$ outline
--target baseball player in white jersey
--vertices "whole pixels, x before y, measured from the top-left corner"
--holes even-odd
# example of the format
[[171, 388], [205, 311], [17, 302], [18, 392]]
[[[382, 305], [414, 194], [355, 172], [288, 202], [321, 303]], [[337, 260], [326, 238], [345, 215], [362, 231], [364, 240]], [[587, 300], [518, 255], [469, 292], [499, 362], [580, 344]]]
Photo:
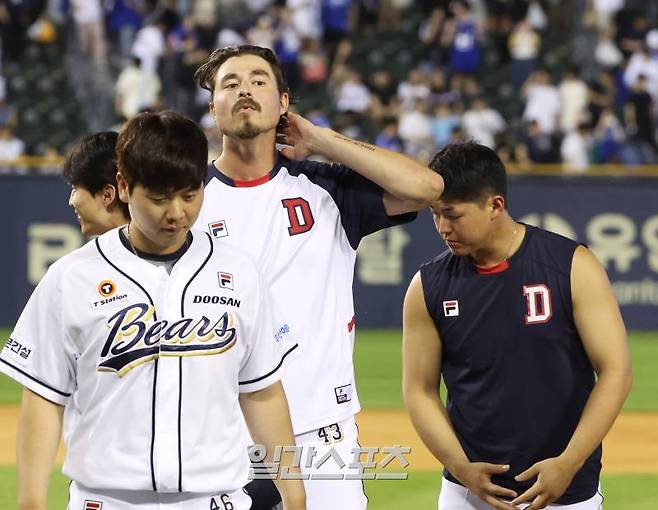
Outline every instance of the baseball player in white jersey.
[[[353, 461], [353, 448], [358, 448], [355, 415], [360, 409], [355, 387], [352, 355], [355, 327], [352, 286], [356, 249], [362, 237], [378, 230], [414, 219], [414, 212], [437, 200], [443, 188], [443, 180], [423, 165], [402, 155], [346, 138], [330, 129], [321, 129], [299, 116], [288, 112], [289, 92], [276, 57], [270, 50], [252, 46], [216, 50], [195, 74], [201, 86], [212, 92], [210, 109], [223, 136], [223, 154], [208, 167], [204, 204], [196, 226], [207, 229], [217, 245], [230, 244], [244, 248], [254, 257], [292, 329], [300, 347], [290, 353], [284, 367], [283, 383], [289, 401], [296, 444], [308, 448], [303, 454], [302, 472], [311, 478], [305, 481], [308, 507], [313, 510], [340, 508], [359, 509], [368, 505], [360, 479], [325, 480], [334, 476], [358, 475], [358, 469], [339, 468], [334, 460], [306, 468], [306, 453], [315, 447], [317, 461], [334, 448], [346, 465]], [[333, 165], [303, 161], [313, 152], [338, 163]], [[274, 144], [278, 141], [288, 146], [278, 153]]]
[[82, 233], [86, 235], [100, 235], [115, 227], [126, 225], [130, 220], [127, 204], [119, 200], [116, 178], [117, 171], [116, 152], [116, 143], [119, 133], [109, 131], [92, 134], [83, 138], [70, 149], [62, 166], [62, 176], [72, 187], [68, 205], [74, 208]]
[[[254, 439], [270, 448], [294, 441], [285, 395], [279, 381], [282, 358], [277, 343], [286, 327], [274, 322], [268, 289], [248, 255], [227, 246], [219, 246], [205, 233], [189, 229], [197, 217], [203, 197], [203, 179], [207, 158], [207, 143], [202, 131], [191, 121], [172, 112], [142, 114], [131, 120], [118, 138], [119, 172], [117, 179], [120, 198], [130, 206], [131, 224], [113, 229], [56, 262], [36, 288], [0, 355], [0, 370], [25, 386], [17, 440], [19, 503], [20, 509], [45, 509], [47, 487], [62, 426], [67, 450], [63, 471], [72, 480], [68, 510], [145, 508], [242, 510], [251, 508], [250, 497], [242, 489], [248, 479], [249, 463], [242, 428], [242, 413]], [[302, 482], [278, 481], [286, 509], [306, 509]]]

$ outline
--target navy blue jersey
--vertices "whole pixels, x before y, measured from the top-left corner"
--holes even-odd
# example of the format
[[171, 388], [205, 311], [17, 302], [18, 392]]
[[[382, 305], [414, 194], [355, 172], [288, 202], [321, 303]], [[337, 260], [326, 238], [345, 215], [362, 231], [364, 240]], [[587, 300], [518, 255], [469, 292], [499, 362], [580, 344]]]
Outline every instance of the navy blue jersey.
[[[511, 465], [508, 473], [493, 478], [495, 483], [522, 493], [535, 481], [518, 483], [512, 478], [539, 461], [560, 455], [566, 447], [578, 423], [595, 381], [595, 374], [579, 337], [573, 318], [570, 277], [572, 258], [578, 244], [564, 237], [527, 225], [525, 236], [519, 251], [497, 269], [484, 271], [477, 268], [470, 258], [455, 256], [447, 251], [420, 268], [426, 306], [439, 332], [442, 346], [442, 374], [448, 390], [447, 411], [465, 453], [471, 461]], [[600, 445], [575, 475], [572, 483], [556, 504], [570, 504], [588, 499], [596, 493], [601, 465], [601, 449]], [[454, 483], [459, 483], [447, 470], [444, 475]]]

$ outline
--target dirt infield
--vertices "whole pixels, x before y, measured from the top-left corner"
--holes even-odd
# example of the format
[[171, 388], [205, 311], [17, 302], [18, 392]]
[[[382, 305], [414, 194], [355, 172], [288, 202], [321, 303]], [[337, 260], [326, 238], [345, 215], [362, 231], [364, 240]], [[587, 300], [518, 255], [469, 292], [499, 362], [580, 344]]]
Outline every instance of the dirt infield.
[[[604, 445], [604, 473], [658, 473], [658, 413], [645, 413], [625, 413], [620, 416], [608, 436]], [[360, 432], [360, 442], [365, 447], [380, 447], [398, 445], [411, 447], [411, 454], [405, 456], [409, 462], [408, 470], [437, 470], [441, 465], [436, 461], [422, 444], [413, 429], [408, 417], [404, 411], [393, 410], [391, 411], [363, 411], [357, 416]], [[15, 463], [15, 435], [18, 413], [18, 406], [0, 406], [0, 465], [11, 465]], [[63, 449], [60, 448], [58, 463], [63, 460]]]

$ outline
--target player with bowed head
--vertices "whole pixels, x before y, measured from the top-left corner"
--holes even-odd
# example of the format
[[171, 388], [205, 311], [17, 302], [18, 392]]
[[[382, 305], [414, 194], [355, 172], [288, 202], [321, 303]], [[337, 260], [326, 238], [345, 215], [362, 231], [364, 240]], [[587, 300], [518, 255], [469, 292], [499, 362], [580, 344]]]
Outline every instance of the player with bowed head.
[[[333, 448], [348, 465], [353, 457], [352, 448], [358, 448], [355, 415], [360, 409], [354, 381], [353, 352], [355, 321], [352, 288], [356, 250], [364, 235], [413, 220], [416, 211], [436, 201], [443, 188], [442, 178], [420, 163], [406, 156], [345, 137], [331, 129], [318, 127], [302, 117], [289, 111], [290, 94], [278, 60], [270, 50], [250, 45], [215, 50], [195, 74], [200, 85], [211, 93], [209, 106], [223, 139], [223, 153], [209, 166], [199, 227], [208, 229], [218, 245], [229, 244], [243, 247], [252, 255], [265, 275], [299, 345], [295, 351], [282, 345], [287, 358], [283, 376], [297, 445], [317, 452], [316, 460]], [[360, 479], [305, 480], [308, 505], [315, 510], [340, 508], [361, 509], [368, 505]], [[303, 462], [302, 471], [308, 477], [359, 474], [346, 468], [339, 473], [335, 463], [307, 468]], [[306, 160], [313, 154], [323, 157], [332, 164]], [[277, 142], [284, 146], [277, 152]]]
[[[71, 480], [68, 509], [167, 509], [203, 508], [244, 510], [251, 507], [250, 497], [243, 491], [250, 467], [240, 423], [242, 413], [254, 439], [273, 450], [275, 445], [291, 445], [294, 440], [285, 396], [280, 380], [281, 356], [274, 339], [281, 327], [272, 319], [271, 298], [257, 269], [241, 251], [213, 243], [207, 233], [191, 230], [203, 201], [203, 179], [207, 164], [207, 140], [195, 123], [173, 112], [139, 114], [128, 123], [117, 139], [119, 197], [128, 204], [132, 220], [127, 226], [111, 230], [53, 264], [32, 295], [0, 355], [0, 370], [24, 385], [17, 440], [19, 509], [45, 509], [48, 483], [62, 427], [68, 452], [62, 470]], [[285, 509], [306, 509], [303, 483], [293, 480], [277, 481]]]
[[[449, 249], [420, 268], [410, 284], [404, 303], [403, 356], [403, 388], [405, 401], [418, 434], [445, 469], [439, 501], [439, 510], [536, 509], [600, 510], [602, 502], [599, 485], [602, 440], [614, 422], [631, 387], [631, 370], [624, 324], [605, 271], [587, 247], [556, 234], [515, 221], [508, 212], [505, 168], [494, 151], [474, 143], [448, 145], [435, 156], [429, 167], [443, 176], [446, 191], [432, 208], [436, 227]], [[449, 392], [446, 406], [441, 402], [438, 389], [441, 375]]]
[[119, 199], [116, 179], [117, 167], [115, 148], [118, 136], [116, 132], [107, 131], [93, 134], [85, 137], [72, 147], [68, 153], [62, 166], [62, 176], [72, 187], [69, 204], [75, 210], [82, 233], [89, 236], [102, 234], [115, 227], [126, 225], [130, 220], [128, 205]]

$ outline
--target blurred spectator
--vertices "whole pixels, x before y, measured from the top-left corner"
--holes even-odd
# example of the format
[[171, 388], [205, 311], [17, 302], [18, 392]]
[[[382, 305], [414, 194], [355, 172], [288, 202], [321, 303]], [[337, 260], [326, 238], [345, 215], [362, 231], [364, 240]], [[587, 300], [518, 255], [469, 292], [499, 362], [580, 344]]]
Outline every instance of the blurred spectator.
[[5, 99], [4, 94], [0, 95], [0, 127], [7, 127], [12, 130], [16, 128], [18, 119], [17, 112], [16, 108], [8, 104]]
[[461, 92], [472, 94], [478, 90], [475, 80], [475, 76], [479, 71], [481, 62], [479, 32], [470, 4], [465, 0], [454, 0], [450, 5], [454, 17], [446, 22], [444, 32], [442, 37], [444, 46], [450, 48], [450, 66], [453, 77], [454, 86]]
[[429, 77], [430, 95], [431, 102], [435, 105], [443, 103], [455, 103], [459, 101], [461, 97], [459, 92], [450, 88], [447, 82], [445, 72], [440, 69], [433, 69]]
[[141, 3], [137, 0], [113, 0], [111, 8], [108, 15], [108, 26], [111, 33], [115, 34], [118, 39], [118, 47], [119, 55], [125, 59], [129, 58], [131, 49], [137, 32], [141, 26], [142, 21], [141, 10]]
[[321, 8], [321, 0], [286, 0], [286, 5], [292, 12], [292, 24], [299, 35], [302, 39], [306, 38], [316, 40], [322, 36]]
[[212, 162], [220, 156], [222, 151], [222, 137], [219, 130], [217, 128], [215, 119], [208, 111], [201, 119], [200, 124], [205, 134], [208, 141], [208, 163]]
[[627, 56], [643, 50], [645, 37], [649, 28], [649, 24], [647, 19], [642, 12], [631, 12], [631, 24], [622, 24], [619, 28], [618, 35], [620, 40], [619, 45], [622, 52]]
[[116, 85], [115, 106], [117, 114], [127, 120], [131, 118], [141, 111], [156, 107], [159, 101], [159, 96], [161, 88], [161, 83], [157, 74], [146, 70], [140, 64], [139, 59], [135, 58], [120, 72]]
[[[614, 77], [610, 73], [602, 72], [588, 84], [588, 96], [587, 115], [591, 126], [595, 126], [599, 121], [600, 116], [603, 110], [607, 108], [611, 108], [615, 106], [615, 94], [617, 89], [615, 85]], [[622, 105], [619, 105], [621, 110]]]
[[370, 89], [372, 93], [372, 98], [371, 113], [373, 118], [376, 122], [385, 117], [397, 117], [399, 109], [399, 103], [396, 91], [396, 86], [392, 76], [387, 70], [379, 70], [372, 75], [369, 84]]
[[141, 67], [146, 73], [153, 74], [157, 72], [160, 58], [164, 53], [165, 49], [165, 35], [166, 28], [163, 20], [160, 19], [152, 24], [147, 25], [143, 27], [138, 31], [131, 50], [131, 55], [139, 59], [141, 63]]
[[428, 150], [430, 153], [433, 147], [431, 132], [431, 119], [427, 112], [427, 103], [419, 99], [412, 110], [402, 112], [399, 119], [399, 126], [398, 130], [400, 138], [404, 141], [405, 153], [418, 157], [422, 152]]
[[516, 25], [508, 40], [509, 51], [511, 59], [510, 70], [512, 85], [517, 93], [534, 70], [541, 46], [541, 39], [537, 32], [535, 32], [528, 21], [524, 19]]
[[9, 126], [0, 127], [0, 160], [4, 161], [17, 159], [24, 154], [25, 146], [24, 142], [14, 135], [13, 131]]
[[539, 0], [529, 0], [528, 4], [528, 8], [526, 18], [530, 26], [535, 30], [542, 33], [547, 29], [548, 25], [548, 19], [543, 7]]
[[444, 62], [443, 49], [441, 43], [442, 32], [446, 16], [445, 8], [441, 7], [435, 7], [428, 18], [422, 21], [419, 27], [419, 39], [424, 48], [424, 52], [428, 59], [436, 66], [440, 65]]
[[527, 126], [527, 131], [523, 138], [522, 144], [519, 147], [520, 155], [516, 157], [520, 161], [528, 160], [533, 163], [559, 163], [559, 157], [555, 137], [550, 133], [544, 131], [537, 120], [532, 120]]
[[412, 109], [419, 100], [424, 100], [428, 98], [430, 94], [430, 89], [423, 73], [420, 69], [416, 68], [410, 71], [406, 79], [400, 83], [397, 89], [397, 94], [403, 109], [407, 110]]
[[611, 70], [615, 68], [620, 64], [624, 58], [616, 43], [614, 38], [615, 32], [613, 26], [605, 26], [599, 29], [598, 38], [594, 53], [595, 60], [598, 65], [605, 70]]
[[460, 126], [460, 117], [454, 113], [450, 103], [439, 103], [435, 108], [433, 117], [431, 120], [431, 132], [436, 148], [438, 149], [443, 147], [449, 143], [454, 129]]
[[465, 135], [461, 127], [459, 126], [455, 126], [457, 127], [454, 127], [451, 133], [451, 137], [449, 143], [463, 143], [469, 141], [467, 137]]
[[100, 0], [70, 0], [74, 20], [76, 25], [80, 48], [83, 54], [91, 55], [97, 63], [104, 63], [106, 56], [106, 44], [104, 28], [104, 18]]
[[377, 136], [375, 140], [375, 145], [397, 152], [402, 152], [404, 148], [402, 140], [398, 134], [398, 125], [397, 121], [393, 119], [390, 119], [386, 121], [385, 120], [383, 128]]
[[616, 116], [612, 108], [605, 108], [602, 112], [594, 131], [595, 157], [597, 163], [610, 163], [615, 162], [625, 137], [623, 126]]
[[218, 32], [216, 44], [217, 48], [224, 48], [230, 46], [239, 46], [247, 43], [247, 41], [243, 35], [236, 31], [230, 28], [223, 28]]
[[279, 20], [275, 35], [274, 49], [280, 61], [281, 65], [290, 87], [295, 91], [299, 86], [300, 75], [298, 62], [301, 46], [301, 42], [299, 36], [292, 23], [292, 12], [286, 8], [281, 8], [279, 11]]
[[589, 158], [590, 148], [591, 144], [589, 126], [585, 123], [580, 123], [577, 128], [569, 132], [562, 140], [560, 152], [564, 169], [569, 173], [582, 173], [587, 169], [590, 163]]
[[355, 24], [358, 11], [357, 4], [352, 0], [321, 0], [321, 18], [323, 30], [323, 40], [329, 56], [330, 62], [334, 62], [333, 61], [338, 43], [353, 31]]
[[551, 82], [550, 74], [543, 70], [534, 72], [524, 86], [522, 92], [526, 99], [526, 105], [523, 115], [523, 119], [530, 122], [536, 121], [542, 132], [550, 135], [555, 131], [557, 124], [557, 118], [560, 112], [560, 98], [558, 90]]
[[560, 127], [563, 132], [567, 133], [575, 131], [579, 124], [585, 120], [586, 110], [588, 102], [588, 91], [587, 86], [583, 80], [579, 78], [574, 69], [568, 69], [564, 71], [563, 76], [558, 88], [559, 90], [561, 110], [560, 111]]
[[641, 74], [647, 79], [648, 92], [653, 96], [654, 100], [658, 100], [658, 31], [651, 31], [647, 36], [647, 44], [642, 45], [641, 49], [633, 53], [629, 61], [623, 76], [624, 81], [629, 88], [632, 88]]
[[640, 75], [633, 86], [629, 100], [624, 109], [625, 121], [628, 133], [634, 140], [652, 147], [656, 146], [655, 135], [655, 126], [654, 121], [655, 115], [654, 102], [651, 96], [647, 91], [647, 79], [645, 75]]
[[611, 26], [615, 15], [624, 5], [624, 0], [590, 0], [592, 2], [596, 18], [597, 25], [601, 30]]
[[494, 149], [495, 147], [495, 136], [505, 130], [506, 126], [506, 122], [497, 111], [489, 107], [483, 98], [475, 98], [472, 102], [471, 108], [464, 113], [461, 120], [461, 125], [468, 138], [488, 147]]
[[299, 62], [301, 77], [302, 81], [306, 84], [314, 86], [319, 86], [327, 79], [328, 73], [328, 65], [326, 55], [319, 40], [315, 39], [307, 38], [301, 42], [301, 50], [299, 58]]
[[344, 79], [338, 88], [336, 100], [336, 109], [341, 112], [351, 112], [364, 113], [370, 107], [372, 100], [370, 92], [363, 82], [361, 76], [358, 72], [351, 70], [347, 70], [345, 74]]
[[269, 14], [264, 14], [259, 16], [255, 26], [246, 31], [246, 37], [249, 44], [263, 47], [271, 49], [274, 49], [274, 41], [275, 37], [274, 28], [274, 21]]

